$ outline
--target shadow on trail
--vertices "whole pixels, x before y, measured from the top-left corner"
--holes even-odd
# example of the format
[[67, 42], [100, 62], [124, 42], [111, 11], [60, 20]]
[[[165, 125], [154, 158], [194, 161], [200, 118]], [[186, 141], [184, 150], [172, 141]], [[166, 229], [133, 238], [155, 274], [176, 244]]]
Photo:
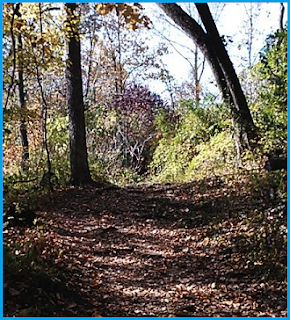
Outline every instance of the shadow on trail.
[[[44, 226], [53, 233], [54, 250], [62, 253], [53, 257], [43, 256], [43, 260], [57, 271], [55, 277], [61, 282], [81, 293], [88, 306], [84, 315], [84, 308], [72, 307], [71, 311], [77, 316], [100, 314], [104, 316], [282, 316], [286, 313], [285, 255], [285, 246], [281, 245], [282, 255], [276, 250], [276, 260], [263, 259], [263, 247], [254, 257], [253, 252], [261, 245], [254, 233], [262, 233], [260, 221], [253, 222], [255, 209], [266, 212], [271, 206], [263, 190], [256, 193], [252, 193], [251, 186], [245, 181], [239, 181], [231, 186], [221, 179], [209, 180], [184, 184], [170, 184], [110, 189], [80, 188], [64, 190], [55, 195], [54, 200], [39, 213], [40, 219]], [[51, 316], [63, 315], [63, 312]], [[272, 271], [277, 269], [278, 275]]]

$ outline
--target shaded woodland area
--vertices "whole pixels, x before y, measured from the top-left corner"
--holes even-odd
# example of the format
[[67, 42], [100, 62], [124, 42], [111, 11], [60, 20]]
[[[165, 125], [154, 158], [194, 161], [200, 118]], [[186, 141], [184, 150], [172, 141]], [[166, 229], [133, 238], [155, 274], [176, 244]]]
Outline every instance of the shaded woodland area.
[[[232, 39], [220, 34], [214, 16], [215, 4], [156, 4], [159, 23], [139, 3], [3, 3], [3, 248], [4, 266], [4, 316], [29, 317], [95, 317], [120, 316], [197, 317], [202, 316], [287, 317], [287, 24], [282, 3], [276, 31], [265, 38], [258, 60], [254, 61], [254, 22], [261, 9], [253, 4], [244, 4], [248, 11], [247, 57], [242, 72], [236, 70], [228, 50]], [[192, 50], [190, 77], [187, 82], [178, 85], [163, 59], [176, 44], [176, 39], [167, 39], [161, 23], [188, 36]], [[213, 93], [202, 79], [205, 66], [210, 69], [220, 94]], [[166, 89], [162, 94], [150, 86], [152, 80], [161, 82]], [[151, 41], [153, 34], [161, 34], [160, 41]]]

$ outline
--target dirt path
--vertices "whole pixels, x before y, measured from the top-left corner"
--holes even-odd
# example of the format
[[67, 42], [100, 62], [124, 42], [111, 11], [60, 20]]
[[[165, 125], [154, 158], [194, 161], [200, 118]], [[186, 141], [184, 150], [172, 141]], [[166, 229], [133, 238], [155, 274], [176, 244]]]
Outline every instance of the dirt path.
[[[11, 316], [24, 309], [30, 315], [32, 306], [43, 316], [156, 316], [160, 317], [177, 316], [286, 316], [286, 284], [285, 280], [286, 248], [277, 234], [268, 234], [268, 239], [263, 239], [263, 224], [272, 223], [276, 212], [277, 203], [270, 202], [263, 190], [255, 193], [248, 182], [242, 179], [233, 184], [223, 178], [186, 184], [174, 184], [117, 188], [72, 188], [58, 192], [50, 203], [39, 212], [39, 221], [44, 227], [44, 236], [39, 236], [36, 231], [9, 229], [3, 239], [37, 239], [41, 254], [39, 261], [43, 275], [29, 273], [26, 279], [6, 276], [4, 280], [4, 314]], [[283, 214], [278, 220], [282, 226], [287, 216]]]

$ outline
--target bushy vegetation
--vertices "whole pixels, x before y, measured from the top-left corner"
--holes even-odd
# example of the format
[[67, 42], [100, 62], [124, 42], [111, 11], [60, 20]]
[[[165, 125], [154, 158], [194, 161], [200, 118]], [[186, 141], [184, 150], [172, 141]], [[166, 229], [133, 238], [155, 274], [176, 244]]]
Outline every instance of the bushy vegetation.
[[140, 180], [140, 176], [148, 172], [148, 167], [151, 160], [154, 149], [153, 142], [156, 136], [156, 128], [154, 124], [155, 119], [159, 111], [166, 109], [166, 105], [157, 94], [150, 92], [148, 88], [136, 84], [125, 89], [122, 93], [116, 94], [103, 106], [101, 106], [87, 113], [88, 144], [90, 159], [93, 171], [97, 175], [102, 175], [112, 179], [116, 183], [121, 182], [127, 178], [133, 182]]
[[[222, 104], [212, 102], [196, 107], [192, 101], [188, 100], [179, 102], [181, 112], [178, 123], [174, 126], [167, 124], [164, 117], [158, 123], [159, 129], [163, 134], [154, 153], [153, 160], [151, 164], [152, 172], [156, 175], [158, 180], [165, 181], [181, 181], [206, 176], [210, 174], [217, 174], [233, 172], [238, 166], [235, 143], [233, 139], [234, 133], [234, 128], [229, 115]], [[258, 146], [253, 153], [247, 151], [242, 154], [243, 164], [250, 168], [262, 166], [265, 155], [278, 156], [286, 156], [287, 138], [287, 32], [283, 29], [267, 37], [266, 46], [262, 49], [260, 62], [255, 65], [250, 72], [258, 88], [254, 102], [250, 105], [259, 134]]]
[[162, 137], [159, 142], [154, 154], [151, 166], [153, 173], [162, 181], [181, 181], [204, 176], [214, 173], [220, 169], [234, 167], [235, 159], [235, 151], [233, 143], [231, 121], [223, 119], [222, 115], [223, 105], [212, 102], [196, 107], [192, 101], [181, 101], [180, 106], [180, 114], [178, 117], [178, 122], [174, 125], [165, 124], [161, 121], [158, 122], [159, 129], [162, 133]]
[[[212, 96], [208, 95], [200, 105], [196, 106], [193, 99], [180, 100], [174, 110], [170, 110], [157, 94], [150, 92], [145, 86], [133, 85], [124, 89], [122, 93], [107, 97], [102, 105], [94, 104], [86, 111], [87, 135], [90, 167], [93, 176], [116, 183], [137, 182], [144, 179], [144, 174], [156, 181], [182, 181], [235, 170], [237, 165], [235, 144], [233, 138], [234, 128], [226, 106], [219, 102], [215, 102]], [[286, 156], [287, 126], [287, 34], [285, 30], [281, 30], [269, 36], [261, 54], [260, 62], [255, 65], [250, 72], [259, 89], [251, 106], [252, 113], [260, 135], [259, 145], [254, 154], [244, 153], [244, 164], [251, 158], [251, 163], [257, 164], [265, 154]], [[12, 181], [31, 181], [25, 184], [32, 187], [36, 184], [45, 187], [46, 158], [41, 140], [42, 130], [41, 120], [33, 110], [27, 114], [31, 144], [27, 171], [19, 171], [21, 159], [21, 146], [15, 130], [19, 123], [16, 112], [9, 119], [9, 108], [5, 111], [4, 142], [4, 179], [7, 191]], [[46, 122], [49, 150], [53, 169], [54, 183], [62, 185], [69, 181], [69, 154], [68, 119], [62, 109], [56, 109]]]
[[256, 100], [252, 105], [253, 115], [255, 119], [261, 135], [261, 143], [264, 152], [273, 155], [278, 151], [285, 156], [286, 155], [287, 139], [287, 30], [282, 29], [269, 36], [267, 39], [266, 44], [261, 54], [261, 60], [255, 67], [257, 79], [260, 85], [257, 87], [259, 88]]

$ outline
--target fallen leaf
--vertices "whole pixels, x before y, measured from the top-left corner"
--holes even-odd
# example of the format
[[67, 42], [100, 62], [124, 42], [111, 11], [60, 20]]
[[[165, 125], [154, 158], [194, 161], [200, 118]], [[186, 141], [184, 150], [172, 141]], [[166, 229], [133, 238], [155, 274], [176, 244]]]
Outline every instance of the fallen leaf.
[[77, 304], [73, 302], [71, 303], [66, 307], [69, 309], [76, 307], [77, 305]]
[[15, 288], [9, 288], [8, 290], [11, 295], [13, 296], [17, 296], [21, 293], [19, 291], [14, 289]]
[[204, 242], [202, 242], [204, 246], [207, 246], [210, 240], [207, 236], [203, 241]]

